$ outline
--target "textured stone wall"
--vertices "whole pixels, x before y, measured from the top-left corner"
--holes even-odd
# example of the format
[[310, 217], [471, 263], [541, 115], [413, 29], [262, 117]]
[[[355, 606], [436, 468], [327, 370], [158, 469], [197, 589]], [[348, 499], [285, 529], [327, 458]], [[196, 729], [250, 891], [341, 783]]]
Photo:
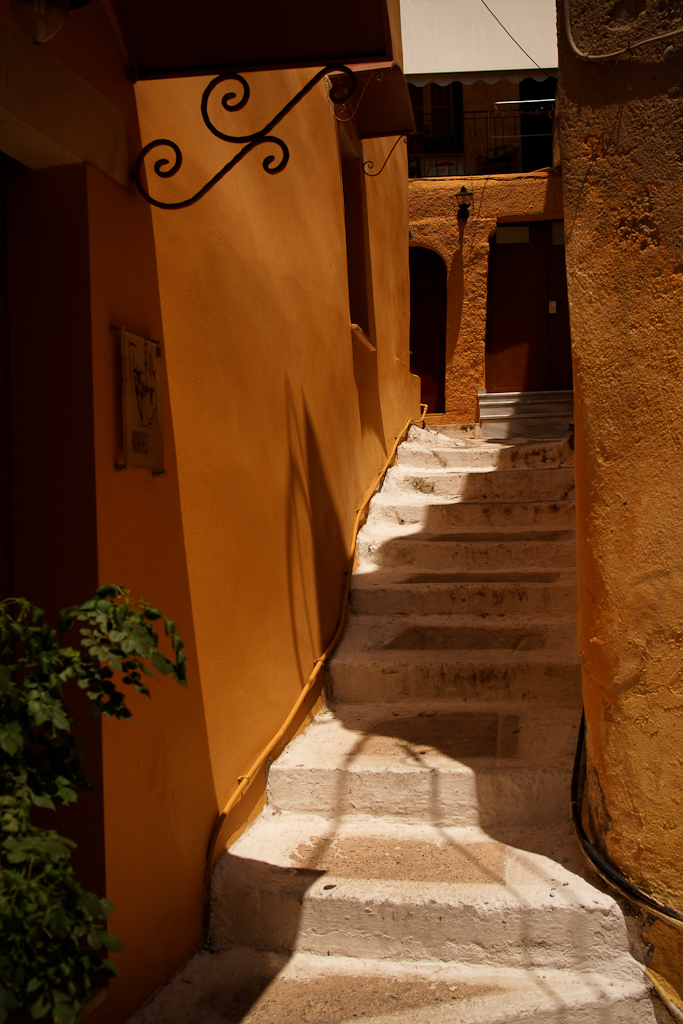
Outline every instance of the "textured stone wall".
[[[448, 302], [447, 309], [445, 422], [475, 422], [477, 418], [477, 389], [485, 387], [485, 348], [489, 239], [494, 234], [498, 223], [522, 221], [561, 219], [563, 215], [560, 170], [541, 170], [523, 174], [434, 179], [412, 179], [409, 185], [411, 244], [433, 249], [444, 259], [448, 273]], [[464, 184], [474, 193], [468, 222], [458, 220], [456, 196]]]
[[[573, 54], [567, 41], [563, 8], [559, 3], [560, 57], [560, 133], [575, 390], [577, 514], [579, 571], [579, 633], [592, 781], [588, 795], [596, 836], [614, 863], [637, 885], [683, 911], [683, 752], [683, 437], [681, 300], [683, 296], [683, 235], [681, 142], [683, 36], [642, 46], [617, 60], [590, 61]], [[575, 43], [584, 51], [603, 53], [680, 26], [680, 5], [672, 0], [569, 0]], [[681, 988], [683, 936], [658, 924], [648, 933], [656, 948], [653, 966]]]

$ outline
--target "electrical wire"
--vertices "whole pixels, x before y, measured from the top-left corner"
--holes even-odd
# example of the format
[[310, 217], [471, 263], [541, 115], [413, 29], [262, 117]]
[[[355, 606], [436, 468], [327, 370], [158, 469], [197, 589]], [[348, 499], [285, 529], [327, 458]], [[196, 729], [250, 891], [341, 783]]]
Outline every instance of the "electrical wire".
[[514, 37], [506, 27], [495, 14], [484, 0], [481, 0], [482, 3], [496, 21], [514, 43], [539, 70], [543, 70], [539, 64], [534, 59], [521, 45]]
[[617, 58], [647, 44], [676, 36], [683, 33], [683, 27], [629, 44], [620, 50], [602, 54], [590, 54], [580, 50], [575, 43], [571, 27], [569, 4], [569, 0], [564, 0], [564, 17], [567, 39], [574, 54], [584, 59], [593, 60], [601, 60]]
[[645, 911], [657, 917], [679, 930], [683, 930], [683, 914], [675, 909], [646, 894], [627, 879], [602, 856], [589, 841], [582, 824], [582, 794], [580, 794], [581, 772], [585, 744], [586, 722], [585, 711], [582, 716], [575, 756], [571, 786], [571, 808], [574, 827], [586, 857], [602, 879], [622, 895]]

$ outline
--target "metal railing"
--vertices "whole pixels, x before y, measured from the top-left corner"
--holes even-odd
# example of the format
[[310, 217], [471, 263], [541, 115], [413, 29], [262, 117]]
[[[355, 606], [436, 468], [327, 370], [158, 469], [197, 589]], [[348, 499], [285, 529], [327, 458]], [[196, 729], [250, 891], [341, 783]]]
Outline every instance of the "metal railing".
[[410, 177], [461, 176], [513, 173], [550, 165], [552, 161], [553, 120], [555, 101], [551, 98], [543, 100], [519, 101], [500, 101], [490, 110], [467, 112], [461, 115], [454, 114], [449, 121], [439, 109], [435, 113], [439, 116], [424, 114], [416, 119], [419, 131], [408, 139]]

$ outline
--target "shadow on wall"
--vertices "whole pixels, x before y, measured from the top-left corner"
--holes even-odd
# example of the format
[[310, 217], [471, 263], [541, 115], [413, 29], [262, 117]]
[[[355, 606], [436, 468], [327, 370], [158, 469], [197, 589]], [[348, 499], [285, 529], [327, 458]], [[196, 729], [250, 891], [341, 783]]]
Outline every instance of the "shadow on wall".
[[354, 333], [353, 338], [353, 373], [357, 392], [359, 416], [362, 439], [369, 433], [375, 436], [384, 454], [386, 454], [386, 446], [378, 378], [378, 352], [372, 352], [361, 343]]
[[[301, 686], [305, 683], [311, 670], [313, 660], [327, 645], [337, 622], [344, 583], [347, 553], [343, 529], [328, 482], [320, 449], [305, 399], [299, 411], [289, 380], [285, 392], [286, 426], [289, 456], [289, 472], [285, 543], [286, 547], [288, 599], [291, 635]], [[309, 583], [313, 574], [314, 587]]]
[[458, 354], [457, 350], [460, 336], [463, 312], [465, 281], [463, 248], [465, 221], [458, 220], [458, 245], [455, 250], [448, 275], [447, 298], [446, 355], [446, 370], [454, 364]]
[[428, 405], [428, 413], [441, 413], [445, 411], [446, 336], [447, 310], [447, 271], [443, 259], [433, 250], [419, 246], [410, 246], [409, 251], [410, 289], [410, 371], [421, 378], [421, 403]]
[[[289, 644], [283, 648], [281, 672], [285, 673], [293, 653], [299, 687], [303, 688], [313, 667], [313, 661], [326, 647], [337, 624], [345, 581], [344, 574], [347, 562], [347, 541], [329, 484], [320, 448], [306, 402], [302, 398], [297, 401], [291, 383], [288, 379], [285, 384], [285, 423], [289, 460], [285, 490], [287, 497], [283, 520], [284, 526], [283, 549], [287, 555], [285, 564]], [[248, 789], [229, 814], [220, 831], [225, 840], [236, 837], [257, 810], [265, 789], [266, 767], [262, 767]], [[314, 692], [303, 704], [290, 730], [290, 737], [302, 726], [316, 701]], [[273, 723], [265, 744], [285, 716], [280, 708], [278, 722]], [[271, 761], [276, 759], [284, 748], [285, 743], [274, 750]], [[295, 700], [290, 696], [284, 700], [288, 710]], [[280, 545], [276, 537], [272, 544]]]

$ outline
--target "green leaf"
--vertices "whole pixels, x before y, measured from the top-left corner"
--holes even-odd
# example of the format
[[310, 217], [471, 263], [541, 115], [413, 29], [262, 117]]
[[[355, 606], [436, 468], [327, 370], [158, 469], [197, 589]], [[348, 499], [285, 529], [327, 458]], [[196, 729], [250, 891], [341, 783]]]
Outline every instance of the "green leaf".
[[104, 959], [101, 963], [99, 969], [99, 973], [106, 974], [112, 977], [118, 977], [118, 969], [112, 961], [108, 959]]
[[157, 650], [155, 650], [152, 656], [152, 661], [154, 668], [155, 668], [164, 675], [168, 675], [173, 669], [172, 663], [162, 654]]
[[55, 1002], [52, 1013], [53, 1011], [54, 1020], [59, 1024], [76, 1024], [77, 1014], [71, 1006], [64, 1002]]
[[18, 721], [10, 721], [5, 725], [0, 727], [0, 748], [11, 756], [15, 755], [24, 746], [24, 740], [23, 731], [21, 725]]
[[165, 631], [166, 635], [169, 635], [175, 632], [175, 626], [172, 620], [166, 618], [164, 621]]

